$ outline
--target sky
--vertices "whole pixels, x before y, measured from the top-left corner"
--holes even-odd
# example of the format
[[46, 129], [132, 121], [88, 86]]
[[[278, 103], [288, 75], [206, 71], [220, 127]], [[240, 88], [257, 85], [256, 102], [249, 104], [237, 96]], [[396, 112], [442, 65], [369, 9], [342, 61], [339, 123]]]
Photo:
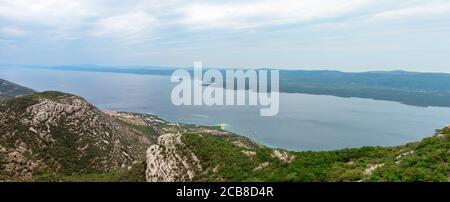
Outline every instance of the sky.
[[49, 0], [0, 0], [0, 64], [58, 65], [91, 64], [110, 66], [148, 66], [181, 67], [192, 66], [195, 61], [202, 61], [205, 67], [308, 69], [315, 70], [324, 69], [348, 71], [399, 70], [438, 72], [450, 72], [450, 0], [262, 0]]

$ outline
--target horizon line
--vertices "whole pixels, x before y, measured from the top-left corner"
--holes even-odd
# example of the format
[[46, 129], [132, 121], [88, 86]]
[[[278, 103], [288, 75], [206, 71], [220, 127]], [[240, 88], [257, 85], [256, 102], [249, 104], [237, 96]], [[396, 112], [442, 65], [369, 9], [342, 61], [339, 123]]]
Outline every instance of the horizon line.
[[[0, 67], [7, 68], [8, 66], [24, 68], [63, 68], [68, 67], [91, 68], [99, 68], [97, 69], [105, 68], [128, 69], [128, 70], [149, 69], [149, 70], [159, 68], [158, 70], [188, 69], [195, 68], [192, 66], [171, 66], [149, 65], [116, 65], [118, 66], [110, 65], [88, 64], [59, 64], [55, 65], [29, 64], [20, 64], [4, 63], [0, 63]], [[425, 70], [427, 71], [413, 70], [406, 70], [399, 68], [394, 68], [390, 70], [380, 70], [358, 71], [353, 71], [333, 69], [327, 68], [316, 69], [311, 69], [300, 67], [295, 68], [289, 67], [230, 67], [208, 66], [204, 66], [203, 69], [218, 69], [222, 70], [227, 69], [239, 69], [246, 70], [253, 69], [257, 70], [262, 69], [268, 69], [284, 71], [310, 71], [323, 72], [327, 71], [331, 72], [352, 73], [375, 73], [379, 72], [392, 73], [396, 72], [413, 73], [431, 73], [450, 74], [450, 69], [448, 72], [440, 71], [433, 71]]]

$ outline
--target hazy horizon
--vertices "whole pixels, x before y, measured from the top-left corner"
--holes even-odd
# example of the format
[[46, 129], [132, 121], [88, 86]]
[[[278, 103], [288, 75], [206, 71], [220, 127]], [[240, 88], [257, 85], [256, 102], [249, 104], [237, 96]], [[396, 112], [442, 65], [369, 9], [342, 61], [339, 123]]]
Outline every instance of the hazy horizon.
[[[354, 73], [377, 72], [394, 72], [399, 71], [417, 73], [443, 73], [450, 74], [450, 67], [447, 71], [443, 71], [435, 70], [437, 71], [423, 69], [421, 70], [406, 70], [407, 68], [392, 68], [388, 69], [384, 68], [375, 68], [372, 70], [341, 70], [337, 68], [313, 68], [291, 67], [235, 67], [213, 66], [206, 66], [202, 68], [209, 69], [264, 69], [274, 69], [292, 71], [334, 71], [346, 73]], [[186, 69], [193, 68], [193, 65], [179, 66], [169, 66], [147, 65], [126, 65], [116, 66], [112, 65], [90, 64], [56, 64], [52, 65], [42, 64], [1, 64], [0, 62], [0, 67], [9, 67], [7, 66], [26, 68], [36, 68], [69, 67], [84, 67], [107, 68], [113, 68], [124, 69], [128, 68], [130, 69], [149, 68], [149, 69], [153, 68], [182, 69]]]

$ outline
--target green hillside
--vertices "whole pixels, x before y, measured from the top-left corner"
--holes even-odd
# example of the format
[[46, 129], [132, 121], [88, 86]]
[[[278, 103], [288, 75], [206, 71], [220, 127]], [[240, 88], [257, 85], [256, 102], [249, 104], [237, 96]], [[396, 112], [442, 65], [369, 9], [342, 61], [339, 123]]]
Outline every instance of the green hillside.
[[356, 149], [348, 149], [324, 152], [285, 152], [290, 160], [284, 160], [274, 157], [274, 149], [264, 147], [256, 148], [244, 148], [218, 137], [205, 135], [189, 134], [185, 135], [183, 139], [190, 150], [194, 152], [201, 160], [204, 172], [198, 174], [193, 180], [198, 181], [296, 181], [300, 182], [311, 181], [389, 181], [399, 182], [404, 181], [448, 181], [450, 170], [450, 128], [439, 130], [436, 136], [424, 139], [423, 141], [396, 147], [367, 147]]

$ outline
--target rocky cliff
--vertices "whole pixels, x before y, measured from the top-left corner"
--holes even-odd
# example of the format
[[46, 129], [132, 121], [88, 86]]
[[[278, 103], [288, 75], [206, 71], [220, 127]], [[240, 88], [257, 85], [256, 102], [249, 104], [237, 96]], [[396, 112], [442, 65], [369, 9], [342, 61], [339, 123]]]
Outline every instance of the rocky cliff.
[[116, 169], [125, 169], [140, 161], [144, 160], [146, 150], [153, 143], [150, 135], [131, 127], [132, 125], [99, 110], [78, 96], [56, 92], [44, 92], [0, 102], [0, 151], [1, 171], [2, 175], [12, 179], [29, 179], [38, 175], [53, 172], [69, 175], [80, 173], [88, 173], [109, 172]]

